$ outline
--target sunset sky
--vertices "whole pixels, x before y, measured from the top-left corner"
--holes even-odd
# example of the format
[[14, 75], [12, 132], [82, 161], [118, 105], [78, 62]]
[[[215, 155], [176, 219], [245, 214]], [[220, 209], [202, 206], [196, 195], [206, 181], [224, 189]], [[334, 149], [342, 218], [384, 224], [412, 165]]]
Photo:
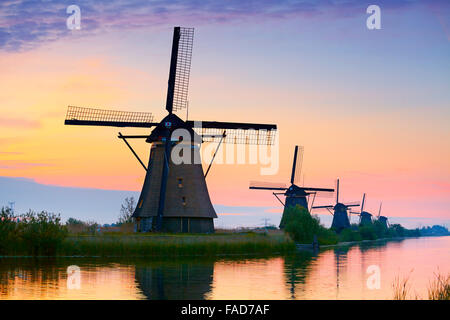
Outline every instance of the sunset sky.
[[[249, 215], [257, 225], [263, 217], [277, 224], [282, 208], [270, 192], [248, 190], [249, 180], [288, 182], [294, 145], [305, 146], [303, 169], [305, 186], [334, 187], [335, 178], [340, 177], [342, 201], [360, 201], [363, 192], [367, 193], [367, 210], [376, 211], [383, 200], [383, 214], [392, 217], [433, 218], [442, 223], [450, 223], [450, 3], [446, 1], [237, 1], [188, 0], [184, 1], [105, 0], [35, 1], [7, 0], [0, 4], [0, 177], [26, 178], [40, 185], [130, 191], [134, 195], [140, 191], [145, 172], [117, 135], [119, 130], [124, 134], [147, 134], [147, 129], [63, 126], [67, 105], [134, 111], [152, 112], [159, 121], [165, 116], [165, 102], [173, 28], [177, 25], [195, 28], [194, 43], [189, 93], [189, 119], [244, 122], [277, 123], [279, 132], [280, 169], [276, 175], [260, 176], [262, 164], [215, 164], [206, 180], [213, 204], [219, 208], [219, 219]], [[28, 202], [18, 188], [16, 193], [0, 194], [0, 206], [15, 200], [17, 210], [52, 208], [52, 204], [41, 201]], [[381, 30], [368, 30], [366, 9], [371, 3], [381, 7]], [[81, 8], [81, 30], [68, 30], [66, 8], [73, 3]], [[139, 155], [147, 161], [150, 146], [142, 141], [132, 141]], [[8, 190], [12, 179], [0, 179], [0, 190]], [[96, 220], [96, 212], [85, 212], [92, 220]], [[111, 201], [122, 202], [111, 192]], [[317, 203], [327, 203], [333, 199], [322, 199]], [[70, 209], [60, 206], [61, 214]], [[111, 223], [119, 212], [112, 212]], [[185, 110], [178, 114], [185, 119]]]

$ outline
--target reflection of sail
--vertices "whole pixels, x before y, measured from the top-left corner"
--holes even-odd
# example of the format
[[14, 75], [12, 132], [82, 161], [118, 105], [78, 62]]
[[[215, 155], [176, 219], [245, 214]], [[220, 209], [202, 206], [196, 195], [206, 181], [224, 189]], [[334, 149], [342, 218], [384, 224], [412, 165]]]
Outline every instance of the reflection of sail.
[[295, 299], [296, 287], [299, 284], [304, 285], [310, 269], [310, 263], [313, 258], [313, 253], [308, 251], [301, 251], [293, 255], [289, 255], [284, 258], [284, 264], [286, 284], [289, 288], [291, 296], [291, 299]]
[[336, 263], [336, 288], [337, 286], [336, 294], [338, 299], [340, 280], [340, 272], [342, 272], [341, 268], [346, 267], [346, 263], [348, 251], [350, 250], [350, 247], [336, 247], [334, 250], [335, 259]]
[[139, 287], [147, 299], [154, 299], [158, 300], [167, 299], [193, 299], [197, 300], [204, 299], [205, 294], [211, 290], [211, 286], [213, 275], [214, 265], [213, 261], [207, 261], [197, 262], [194, 260], [183, 260], [171, 262], [166, 261], [143, 263], [136, 263], [135, 277]]

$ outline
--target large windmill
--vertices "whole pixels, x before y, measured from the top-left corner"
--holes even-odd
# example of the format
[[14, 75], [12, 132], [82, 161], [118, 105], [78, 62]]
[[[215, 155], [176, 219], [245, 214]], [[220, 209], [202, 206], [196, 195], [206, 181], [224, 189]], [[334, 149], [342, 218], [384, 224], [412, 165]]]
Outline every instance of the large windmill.
[[[339, 232], [346, 228], [350, 228], [350, 223], [348, 213], [349, 207], [355, 207], [359, 206], [359, 203], [349, 203], [345, 204], [339, 202], [339, 179], [337, 179], [336, 194], [336, 204], [332, 205], [316, 206], [312, 207], [312, 209], [327, 209], [333, 216], [332, 224], [331, 228], [332, 228]], [[330, 210], [333, 209], [333, 212]]]
[[364, 211], [365, 199], [366, 195], [364, 192], [363, 196], [360, 209], [360, 212], [356, 212], [352, 211], [349, 213], [359, 215], [359, 225], [367, 225], [372, 223], [372, 214], [366, 211]]
[[[154, 128], [149, 135], [123, 135], [119, 132], [119, 138], [125, 142], [146, 171], [143, 187], [133, 216], [136, 222], [136, 230], [141, 232], [154, 231], [181, 232], [214, 232], [213, 218], [218, 218], [211, 203], [200, 159], [200, 147], [202, 142], [220, 142], [243, 144], [273, 144], [277, 126], [272, 124], [238, 123], [210, 121], [201, 121], [183, 120], [174, 113], [187, 107], [187, 99], [192, 51], [194, 28], [174, 27], [166, 105], [167, 115], [159, 122], [154, 122], [152, 113], [103, 110], [69, 106], [65, 122], [66, 125], [79, 125]], [[147, 167], [134, 151], [126, 139], [142, 139], [151, 144], [149, 160]]]
[[[286, 208], [298, 205], [309, 210], [308, 199], [311, 195], [313, 198], [312, 205], [317, 194], [324, 192], [334, 192], [334, 189], [325, 188], [301, 187], [299, 185], [303, 156], [303, 147], [300, 147], [300, 153], [299, 150], [299, 146], [295, 146], [294, 153], [291, 177], [290, 182], [290, 186], [286, 188], [286, 184], [278, 184], [262, 182], [251, 182], [249, 189], [265, 190], [280, 191], [282, 192], [273, 192], [273, 194], [280, 202], [284, 207], [283, 215], [279, 227], [283, 229], [285, 221], [284, 220]], [[286, 198], [284, 204], [278, 196], [283, 194]]]

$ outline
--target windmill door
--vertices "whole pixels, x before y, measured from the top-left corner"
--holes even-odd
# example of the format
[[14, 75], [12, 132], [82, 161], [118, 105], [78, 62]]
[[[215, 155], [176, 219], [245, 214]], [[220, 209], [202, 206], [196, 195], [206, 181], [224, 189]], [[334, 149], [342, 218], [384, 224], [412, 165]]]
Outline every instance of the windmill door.
[[182, 232], [185, 233], [189, 232], [189, 218], [181, 218], [182, 220]]

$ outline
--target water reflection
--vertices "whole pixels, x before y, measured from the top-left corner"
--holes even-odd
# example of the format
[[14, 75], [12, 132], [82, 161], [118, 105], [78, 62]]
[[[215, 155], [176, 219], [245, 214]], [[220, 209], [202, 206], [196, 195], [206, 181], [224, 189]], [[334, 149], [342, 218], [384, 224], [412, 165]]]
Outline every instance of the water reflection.
[[211, 289], [214, 267], [214, 261], [190, 260], [183, 259], [176, 261], [164, 261], [149, 263], [140, 262], [136, 264], [135, 277], [139, 288], [147, 299], [156, 299], [160, 300], [171, 299], [204, 299], [206, 295]]
[[317, 259], [317, 253], [306, 251], [304, 252], [298, 252], [297, 254], [286, 256], [284, 259], [284, 272], [286, 280], [286, 285], [289, 289], [290, 295], [290, 299], [297, 299], [296, 292], [297, 290], [304, 291], [304, 287], [309, 273], [311, 269], [310, 265], [312, 260]]
[[[395, 277], [410, 275], [413, 294], [426, 299], [427, 286], [434, 272], [438, 270], [444, 274], [450, 271], [450, 257], [449, 253], [450, 237], [411, 239], [395, 242], [363, 244], [358, 246], [333, 248], [316, 253], [310, 252], [300, 252], [287, 256], [241, 257], [166, 259], [116, 259], [72, 258], [58, 259], [0, 258], [0, 299], [388, 299], [392, 298], [392, 283]], [[381, 273], [381, 288], [376, 290], [367, 287], [367, 268], [372, 265], [379, 265]], [[76, 265], [80, 268], [81, 281], [79, 289], [67, 288], [67, 266]]]

